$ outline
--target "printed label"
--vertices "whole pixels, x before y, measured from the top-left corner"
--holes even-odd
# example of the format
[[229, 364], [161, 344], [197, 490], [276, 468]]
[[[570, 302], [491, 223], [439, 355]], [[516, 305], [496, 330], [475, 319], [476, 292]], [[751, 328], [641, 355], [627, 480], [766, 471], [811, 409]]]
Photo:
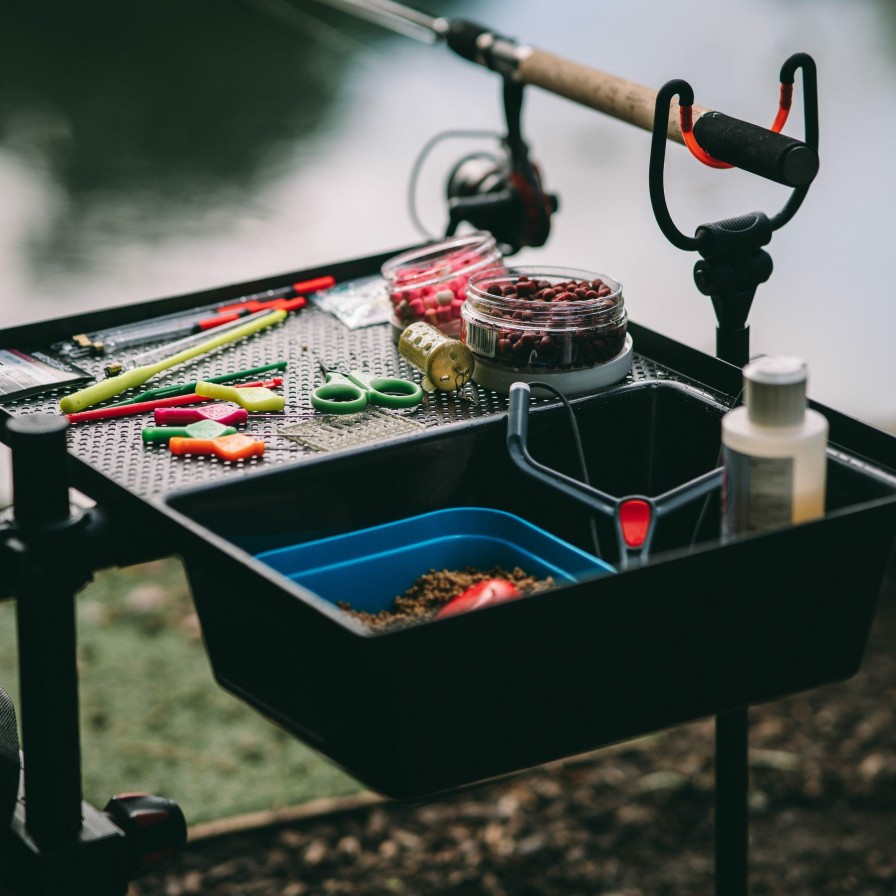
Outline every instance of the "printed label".
[[471, 351], [485, 357], [494, 357], [496, 352], [497, 338], [497, 331], [491, 328], [482, 326], [472, 322], [467, 322], [466, 333], [466, 342]]
[[0, 354], [0, 400], [13, 400], [46, 391], [59, 386], [78, 384], [89, 381], [92, 377], [81, 369], [42, 353], [29, 354], [16, 349], [1, 349]]
[[734, 535], [790, 523], [793, 512], [793, 457], [758, 457], [747, 455], [725, 446], [723, 450], [724, 466], [722, 489], [722, 538], [729, 538]]

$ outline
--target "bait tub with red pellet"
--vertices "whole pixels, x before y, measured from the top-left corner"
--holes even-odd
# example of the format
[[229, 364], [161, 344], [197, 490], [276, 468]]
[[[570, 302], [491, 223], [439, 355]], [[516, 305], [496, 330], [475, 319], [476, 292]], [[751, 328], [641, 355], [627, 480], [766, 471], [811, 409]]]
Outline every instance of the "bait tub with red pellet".
[[[501, 270], [493, 268], [473, 273], [468, 280], [465, 304], [461, 308], [461, 338], [475, 355], [474, 379], [484, 387], [507, 394], [513, 382], [544, 382], [572, 398], [621, 381], [632, 367], [633, 343], [627, 332], [627, 317], [621, 283], [605, 275], [578, 269], [534, 267], [514, 267]], [[535, 395], [549, 394], [536, 388]]]
[[[71, 484], [97, 502], [107, 524], [109, 562], [119, 564], [179, 553], [185, 564], [212, 669], [220, 684], [372, 788], [393, 797], [416, 798], [849, 677], [860, 665], [896, 526], [896, 438], [813, 402], [830, 422], [826, 515], [821, 519], [720, 543], [718, 493], [670, 512], [658, 523], [646, 564], [620, 566], [612, 520], [595, 519], [601, 559], [619, 571], [584, 570], [550, 590], [482, 609], [393, 631], [373, 631], [319, 594], [258, 559], [263, 552], [309, 544], [451, 508], [469, 507], [515, 515], [586, 554], [595, 553], [588, 510], [515, 467], [507, 450], [507, 397], [476, 383], [467, 396], [438, 391], [399, 416], [422, 426], [353, 441], [352, 426], [328, 449], [315, 451], [277, 435], [286, 420], [251, 414], [245, 431], [268, 442], [265, 455], [232, 464], [213, 457], [177, 457], [141, 444], [141, 417], [111, 419], [68, 428]], [[630, 369], [620, 380], [573, 401], [591, 484], [611, 495], [658, 495], [718, 466], [721, 416], [738, 400], [741, 371], [629, 320], [627, 328], [635, 347]], [[337, 365], [350, 361], [389, 375], [418, 376], [399, 356], [388, 323], [353, 331], [311, 305], [284, 323], [174, 372], [180, 382], [288, 358], [284, 387], [288, 413], [314, 418], [307, 394], [320, 382], [317, 356]], [[0, 331], [2, 347], [46, 346], [75, 333], [246, 295], [326, 273], [342, 282], [376, 273], [392, 253], [169, 299]], [[555, 402], [538, 399], [528, 415], [528, 446], [534, 459], [577, 480], [583, 477], [565, 409]], [[57, 412], [60, 391], [1, 405], [4, 416]], [[87, 358], [83, 367], [100, 376], [103, 360]]]

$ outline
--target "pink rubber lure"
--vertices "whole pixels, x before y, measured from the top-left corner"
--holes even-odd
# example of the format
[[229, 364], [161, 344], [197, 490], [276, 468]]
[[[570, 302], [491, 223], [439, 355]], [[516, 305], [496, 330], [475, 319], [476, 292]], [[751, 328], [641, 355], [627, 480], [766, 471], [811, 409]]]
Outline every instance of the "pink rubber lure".
[[184, 424], [202, 420], [213, 420], [226, 425], [234, 425], [245, 423], [248, 418], [248, 413], [245, 409], [224, 403], [213, 403], [196, 407], [170, 408], [159, 408], [154, 411], [154, 421], [156, 425], [173, 424]]

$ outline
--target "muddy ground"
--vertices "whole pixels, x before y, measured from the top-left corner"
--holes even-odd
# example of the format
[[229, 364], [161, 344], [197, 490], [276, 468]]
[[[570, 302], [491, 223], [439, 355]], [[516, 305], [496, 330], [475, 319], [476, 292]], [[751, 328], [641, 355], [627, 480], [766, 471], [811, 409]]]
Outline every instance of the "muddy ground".
[[[548, 894], [603, 894], [607, 896], [657, 896], [713, 893], [713, 723], [705, 720], [418, 806], [373, 802], [300, 820], [195, 840], [166, 870], [132, 885], [131, 896], [231, 896], [333, 894], [344, 896], [424, 896], [544, 896]], [[750, 883], [752, 896], [826, 896], [836, 894], [891, 896], [896, 892], [896, 581], [892, 576], [884, 593], [863, 668], [852, 680], [751, 709]]]

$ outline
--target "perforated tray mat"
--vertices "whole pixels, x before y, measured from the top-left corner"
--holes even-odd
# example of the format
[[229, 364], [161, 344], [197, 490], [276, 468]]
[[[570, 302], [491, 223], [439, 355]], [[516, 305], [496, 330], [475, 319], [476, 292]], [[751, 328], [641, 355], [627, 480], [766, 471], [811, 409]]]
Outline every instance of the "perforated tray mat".
[[[121, 400], [151, 387], [191, 381], [286, 359], [282, 390], [287, 402], [283, 413], [251, 414], [243, 431], [267, 442], [264, 456], [232, 463], [211, 456], [172, 456], [166, 447], [142, 443], [141, 427], [152, 424], [152, 412], [102, 421], [73, 424], [68, 433], [69, 450], [80, 460], [135, 495], [148, 498], [219, 479], [251, 475], [254, 471], [295, 463], [330, 452], [363, 447], [409, 437], [406, 428], [384, 426], [380, 415], [355, 414], [330, 426], [311, 408], [310, 391], [322, 381], [318, 361], [335, 370], [359, 369], [421, 381], [421, 375], [400, 357], [387, 324], [353, 330], [311, 304], [279, 325], [160, 374], [148, 383], [113, 400]], [[470, 383], [462, 393], [438, 392], [424, 395], [423, 403], [414, 409], [387, 412], [415, 422], [421, 432], [434, 427], [459, 424], [506, 411], [507, 397]], [[624, 383], [652, 378], [684, 380], [715, 398], [730, 399], [698, 383], [675, 374], [636, 352], [634, 363]], [[12, 416], [30, 413], [59, 413], [58, 400], [71, 389], [57, 390], [0, 407]], [[318, 421], [318, 438], [302, 443], [277, 434], [280, 429], [305, 421]], [[77, 364], [100, 379], [107, 359], [78, 359]], [[116, 356], [124, 360], [146, 349], [141, 348]]]

